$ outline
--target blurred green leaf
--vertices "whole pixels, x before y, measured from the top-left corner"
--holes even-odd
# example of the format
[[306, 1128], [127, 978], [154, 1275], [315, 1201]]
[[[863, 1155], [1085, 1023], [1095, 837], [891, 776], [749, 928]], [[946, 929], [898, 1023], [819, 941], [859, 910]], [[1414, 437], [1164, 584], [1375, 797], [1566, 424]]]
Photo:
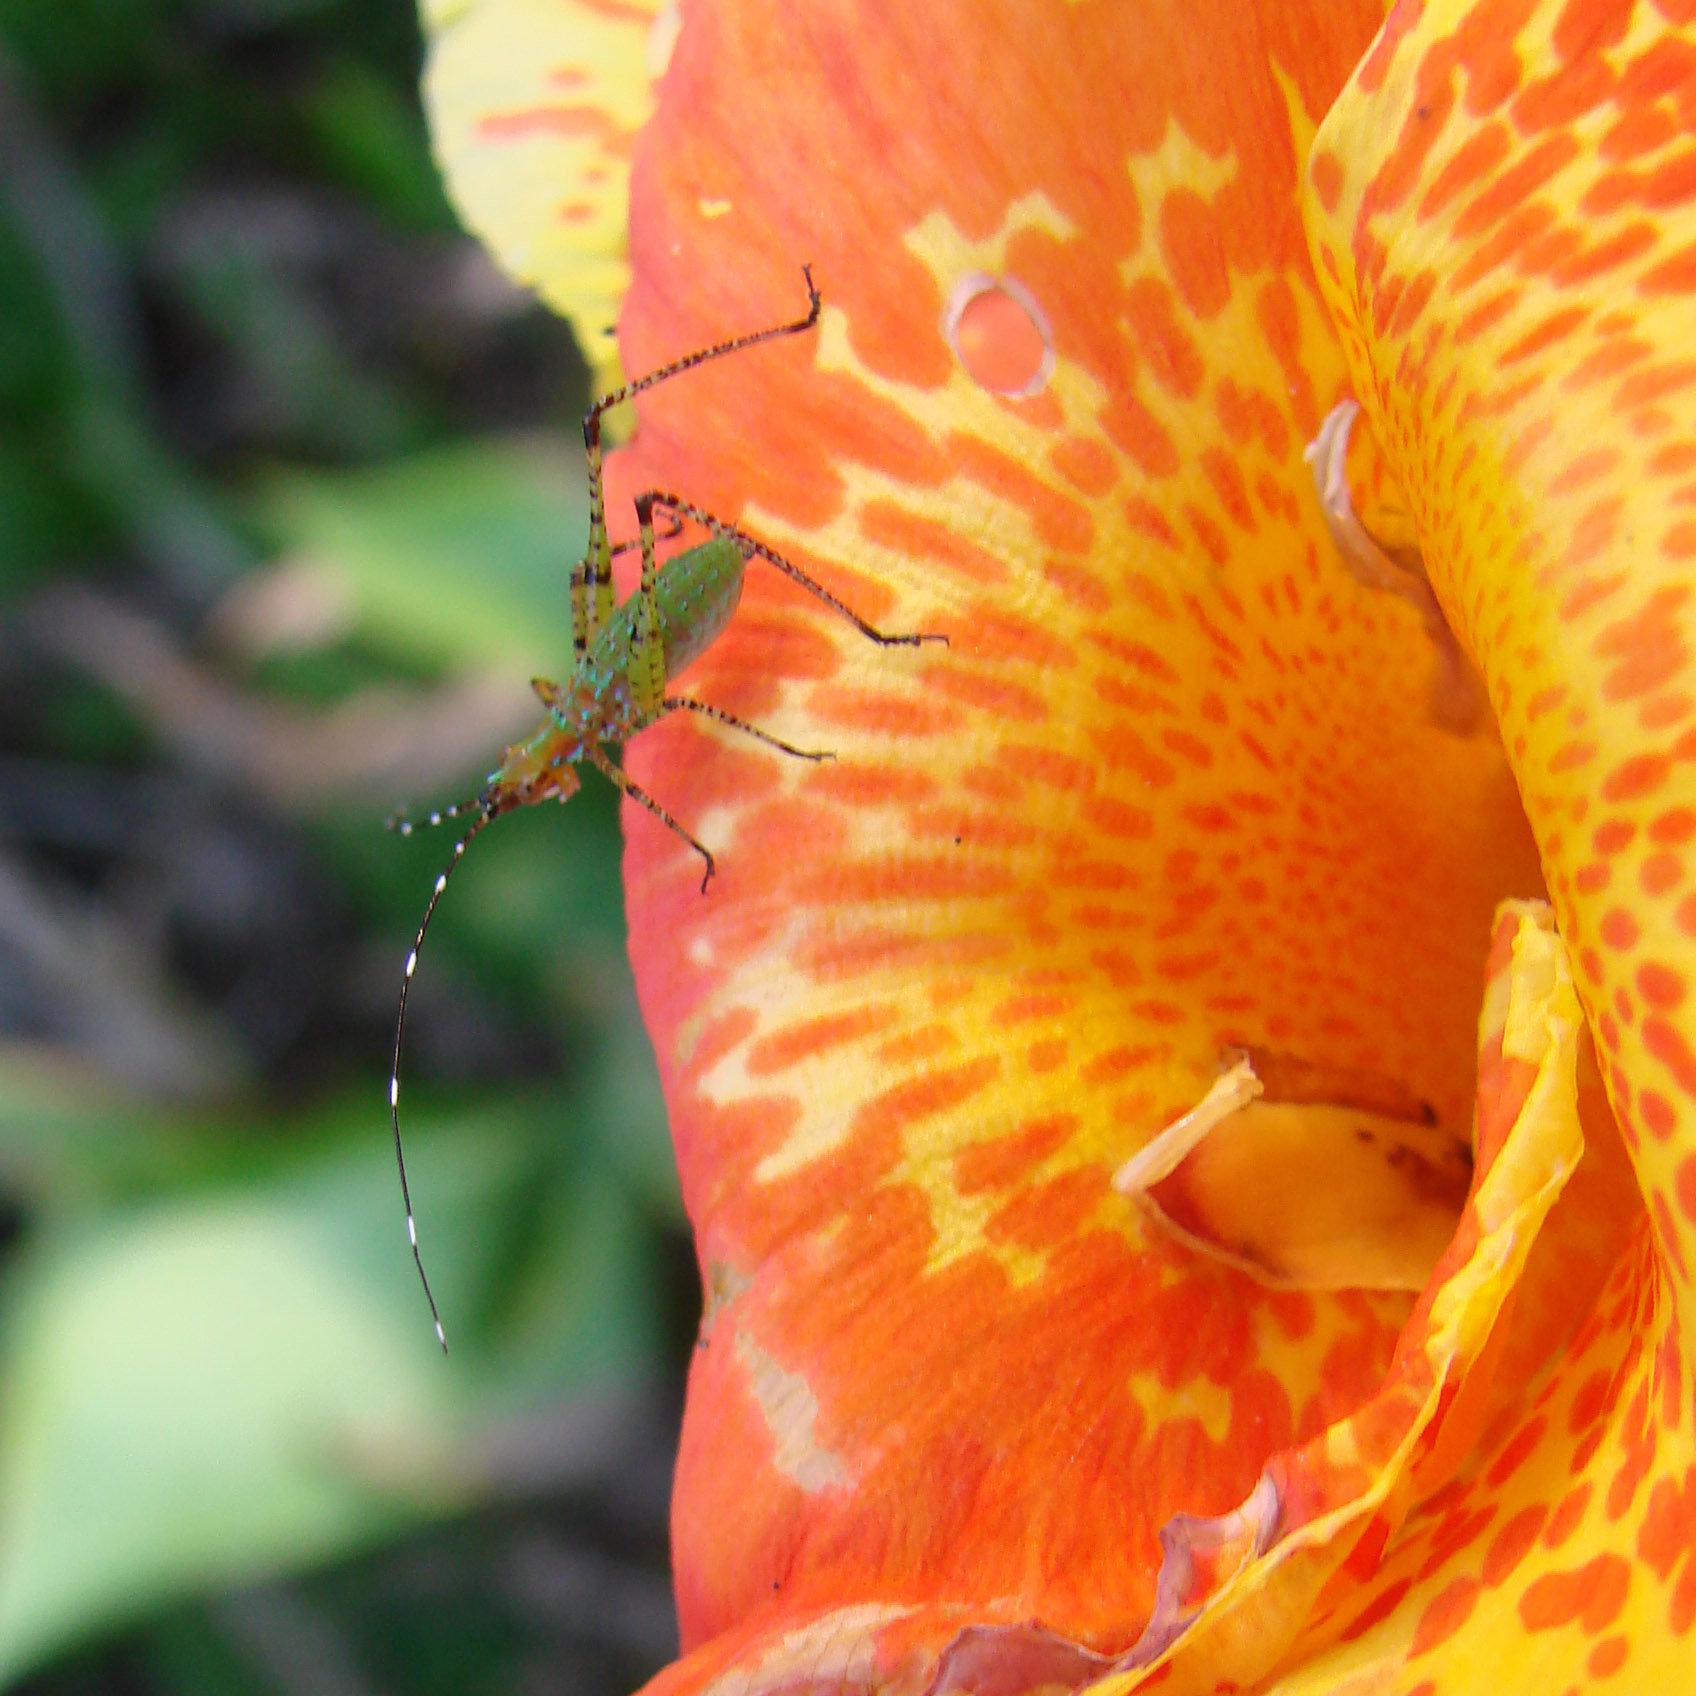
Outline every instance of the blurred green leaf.
[[[497, 1477], [504, 1432], [546, 1407], [585, 1406], [576, 1424], [551, 1416], [580, 1448], [615, 1417], [617, 1388], [651, 1366], [655, 1347], [644, 1251], [614, 1187], [579, 1169], [570, 1186], [538, 1181], [539, 1125], [520, 1133], [485, 1116], [418, 1135], [411, 1167], [440, 1299], [463, 1348], [445, 1361], [437, 1352], [402, 1234], [392, 1167], [375, 1104], [347, 1109], [372, 1136], [306, 1163], [297, 1177], [119, 1214], [98, 1214], [36, 1238], [8, 1275], [0, 1374], [0, 1682], [85, 1633], [197, 1591], [339, 1554], [475, 1500]], [[536, 1252], [512, 1264], [513, 1196], [530, 1198]]]
[[367, 65], [347, 54], [332, 62], [306, 102], [305, 119], [328, 170], [399, 223], [418, 229], [453, 231], [458, 228], [430, 154], [428, 139], [414, 104], [403, 103], [392, 85]]
[[[386, 1034], [406, 944], [448, 844], [395, 842], [356, 801], [302, 829], [231, 786], [195, 749], [148, 737], [141, 715], [46, 649], [19, 640], [4, 669], [9, 793], [6, 854], [135, 948], [158, 998], [210, 1019], [244, 1063], [185, 1098], [112, 1085], [86, 1028], [19, 977], [0, 1034], [0, 1684], [28, 1671], [40, 1696], [128, 1687], [191, 1696], [302, 1688], [230, 1624], [258, 1602], [317, 1604], [381, 1688], [501, 1692], [558, 1663], [559, 1622], [511, 1608], [499, 1575], [539, 1535], [634, 1561], [663, 1600], [663, 1441], [609, 1483], [607, 1445], [628, 1443], [636, 1387], [677, 1369], [689, 1273], [661, 1236], [679, 1215], [662, 1108], [623, 953], [616, 795], [604, 785], [489, 834], [444, 908], [417, 1017], [406, 1085], [409, 1162], [423, 1245], [455, 1353], [441, 1360], [406, 1244], [383, 1102]], [[431, 168], [415, 88], [422, 43], [406, 0], [0, 0], [0, 602], [30, 604], [45, 575], [90, 577], [158, 622], [184, 654], [218, 674], [220, 699], [341, 703], [365, 690], [451, 671], [560, 674], [570, 657], [567, 574], [587, 530], [578, 445], [476, 435], [511, 424], [544, 429], [585, 404], [567, 333], [470, 266]], [[263, 532], [341, 584], [318, 646], [222, 648], [204, 613], [260, 557]], [[584, 1696], [633, 1688], [674, 1646], [663, 1623], [631, 1662], [571, 1662]], [[430, 1575], [399, 1616], [385, 1588], [408, 1560]], [[385, 1556], [396, 1535], [475, 1507], [481, 1515]], [[380, 470], [317, 469], [454, 441]], [[294, 1574], [364, 1549], [367, 1559], [299, 1585]], [[176, 1620], [176, 1658], [149, 1652]], [[464, 794], [438, 760], [427, 780]], [[400, 1661], [373, 1652], [405, 1633]], [[301, 467], [264, 479], [279, 454]]]
[[0, 1046], [0, 1183], [41, 1210], [65, 1209], [111, 1193], [133, 1171], [171, 1161], [166, 1151], [192, 1134], [134, 1102], [123, 1099], [95, 1076], [92, 1068], [18, 1042]]
[[602, 1008], [604, 1023], [590, 1063], [579, 1082], [578, 1111], [606, 1157], [648, 1209], [680, 1229], [686, 1224], [673, 1145], [650, 1038], [638, 1012], [627, 963], [621, 960], [622, 971], [606, 980], [606, 1000]]
[[264, 417], [266, 430], [302, 436], [337, 454], [388, 455], [413, 444], [419, 426], [403, 394], [379, 372], [363, 368], [314, 293], [237, 217], [213, 224], [179, 246], [176, 271], [183, 293], [246, 374], [250, 406]]
[[582, 458], [555, 440], [505, 438], [456, 444], [374, 469], [338, 472], [291, 471], [277, 475], [260, 501], [259, 518], [281, 547], [308, 558], [347, 584], [368, 637], [405, 656], [450, 666], [484, 662], [556, 674], [570, 657], [568, 575], [588, 533]]
[[161, 35], [169, 32], [174, 8], [158, 0], [76, 0], [73, 28], [62, 0], [5, 0], [0, 7], [0, 26], [12, 47], [25, 58], [46, 92], [61, 100], [73, 99], [110, 77], [132, 69], [158, 47]]
[[[485, 851], [498, 840], [498, 851], [479, 854], [480, 864], [466, 866], [475, 876], [456, 875], [455, 893], [460, 909], [455, 921], [507, 973], [553, 965], [563, 955], [594, 975], [610, 968], [620, 980], [628, 980], [622, 891], [619, 874], [618, 796], [612, 786], [593, 777], [564, 807], [554, 803], [502, 821], [502, 838], [477, 843]], [[440, 847], [430, 855], [431, 862], [441, 860]], [[597, 992], [592, 985], [583, 992], [591, 1000]]]

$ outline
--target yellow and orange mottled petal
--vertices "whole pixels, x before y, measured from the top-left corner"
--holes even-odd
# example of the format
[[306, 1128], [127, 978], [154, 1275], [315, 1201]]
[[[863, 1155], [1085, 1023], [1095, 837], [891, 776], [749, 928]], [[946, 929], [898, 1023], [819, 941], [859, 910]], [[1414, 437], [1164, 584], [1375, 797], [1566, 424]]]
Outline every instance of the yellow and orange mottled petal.
[[572, 320], [600, 387], [617, 382], [618, 358], [611, 336], [628, 283], [627, 220], [631, 161], [637, 136], [653, 109], [655, 79], [662, 73], [676, 29], [675, 10], [658, 0], [420, 0], [429, 48], [423, 87], [433, 139], [451, 196], [461, 215], [511, 274]]
[[[709, 1299], [680, 1456], [673, 1543], [688, 1660], [669, 1682], [799, 1683], [799, 1671], [758, 1672], [789, 1633], [896, 1610], [853, 1651], [922, 1669], [964, 1627], [1019, 1627], [1012, 1664], [1129, 1651], [1157, 1615], [1162, 1527], [1194, 1528], [1243, 1504], [1273, 1457], [1322, 1440], [1399, 1383], [1398, 1338], [1421, 1311], [1406, 1291], [1335, 1288], [1369, 1259], [1364, 1238], [1293, 1279], [1288, 1238], [1245, 1254], [1216, 1186], [1189, 1172], [1184, 1231], [1111, 1186], [1112, 1173], [1206, 1094], [1239, 1050], [1286, 1079], [1308, 1168], [1315, 1139], [1383, 1135], [1379, 1178], [1413, 1123], [1466, 1149], [1475, 1091], [1477, 1009], [1495, 903], [1539, 881], [1501, 749], [1488, 731], [1459, 737], [1428, 713], [1433, 647], [1414, 610], [1360, 588], [1335, 556], [1301, 452], [1346, 381], [1297, 224], [1297, 161], [1378, 20], [1374, 9], [1127, 3], [1077, 7], [702, 6], [688, 12], [634, 176], [624, 353], [632, 370], [794, 313], [805, 259], [826, 297], [820, 332], [704, 367], [643, 397], [639, 438], [611, 467], [615, 530], [633, 489], [666, 486], [748, 527], [889, 629], [945, 631], [948, 650], [878, 650], [755, 561], [737, 620], [680, 686], [836, 761], [807, 766], [696, 723], [665, 722], [634, 742], [631, 772], [716, 852], [720, 874], [703, 898], [689, 850], [644, 813], [627, 811], [633, 958], [663, 1073]], [[941, 41], [971, 44], [972, 75], [935, 87], [911, 73]], [[1211, 1572], [1258, 1570], [1247, 1529], [1209, 1554]]]
[[[1444, 1485], [1475, 1442], [1495, 1365], [1491, 1340], [1544, 1220], [1581, 1158], [1577, 1076], [1582, 1027], [1569, 966], [1546, 905], [1520, 904], [1505, 911], [1498, 923], [1482, 1017], [1477, 1172], [1458, 1228], [1401, 1338], [1385, 1380], [1365, 1404], [1299, 1448], [1272, 1456], [1255, 1492], [1238, 1512], [1213, 1522], [1174, 1522], [1163, 1535], [1165, 1557], [1156, 1611], [1137, 1646], [1090, 1686], [1097, 1696], [1120, 1696], [1159, 1676], [1159, 1689], [1173, 1693], [1244, 1687], [1266, 1676], [1305, 1628], [1310, 1648], [1339, 1604], [1322, 1609], [1318, 1626], [1308, 1623], [1329, 1580], [1357, 1616], [1376, 1605], [1376, 1595], [1360, 1592], [1411, 1507]], [[980, 1630], [971, 1637], [971, 1652], [981, 1657], [994, 1633]], [[1073, 1686], [1088, 1664], [1074, 1655]]]
[[[1411, 514], [1431, 584], [1486, 681], [1545, 866], [1618, 1129], [1647, 1208], [1633, 1227], [1620, 1203], [1618, 1153], [1603, 1156], [1572, 1297], [1590, 1298], [1609, 1239], [1627, 1227], [1624, 1251], [1529, 1408], [1500, 1407], [1480, 1456], [1447, 1494], [1426, 1504], [1379, 1570], [1377, 1600], [1312, 1679], [1414, 1657], [1382, 1687], [1431, 1693], [1467, 1688], [1482, 1655], [1536, 1689], [1578, 1670], [1621, 1689], [1668, 1689], [1687, 1665], [1696, 1613], [1688, 1285], [1696, 1249], [1696, 1063], [1688, 1033], [1696, 932], [1688, 843], [1696, 831], [1696, 671], [1690, 659], [1696, 488], [1696, 150], [1696, 50], [1688, 7], [1620, 0], [1399, 8], [1322, 129], [1311, 157], [1309, 219], [1319, 270], [1348, 348], [1354, 384]], [[1559, 1330], [1545, 1300], [1538, 1324], [1545, 1342]]]

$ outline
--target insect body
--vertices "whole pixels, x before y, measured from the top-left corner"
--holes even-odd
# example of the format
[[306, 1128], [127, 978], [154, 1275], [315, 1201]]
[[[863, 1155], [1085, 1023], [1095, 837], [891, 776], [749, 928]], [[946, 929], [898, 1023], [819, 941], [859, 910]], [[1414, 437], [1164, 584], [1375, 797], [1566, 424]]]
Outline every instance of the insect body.
[[[674, 494], [652, 489], [635, 498], [639, 537], [612, 544], [605, 519], [600, 420], [609, 409], [700, 364], [778, 337], [805, 332], [818, 322], [822, 298], [804, 268], [810, 306], [803, 318], [720, 343], [672, 362], [598, 400], [584, 416], [590, 523], [588, 548], [570, 577], [574, 665], [567, 682], [532, 681], [548, 715], [530, 738], [509, 747], [475, 799], [427, 815], [431, 825], [462, 818], [470, 821], [434, 886], [405, 965], [398, 1007], [389, 1089], [391, 1116], [409, 1242], [443, 1349], [446, 1337], [420, 1254], [404, 1159], [398, 1113], [399, 1071], [408, 995], [427, 930], [453, 870], [478, 832], [503, 813], [548, 799], [568, 800], [579, 787], [578, 765], [585, 760], [686, 842], [704, 862], [703, 894], [716, 868], [712, 854], [659, 803], [631, 780], [606, 752], [674, 711], [689, 711], [731, 727], [793, 757], [816, 761], [834, 757], [827, 751], [801, 749], [710, 704], [666, 692], [668, 681], [713, 643], [736, 610], [748, 562], [765, 560], [881, 646], [947, 641], [934, 633], [889, 634], [875, 628], [798, 567], [761, 541]], [[670, 515], [669, 538], [690, 521], [708, 530], [708, 538], [660, 565], [657, 558], [656, 509]], [[616, 603], [611, 560], [633, 546], [641, 548], [640, 588], [621, 605]], [[404, 836], [415, 826], [403, 817], [391, 823]]]

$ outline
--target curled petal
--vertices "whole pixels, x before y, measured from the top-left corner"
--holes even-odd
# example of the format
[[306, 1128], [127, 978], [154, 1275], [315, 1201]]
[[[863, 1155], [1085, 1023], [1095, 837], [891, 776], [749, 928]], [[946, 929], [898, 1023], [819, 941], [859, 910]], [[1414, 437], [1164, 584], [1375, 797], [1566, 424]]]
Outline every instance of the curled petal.
[[1566, 957], [1545, 907], [1523, 906], [1506, 909], [1498, 924], [1482, 1021], [1477, 1175], [1457, 1232], [1401, 1339], [1385, 1383], [1360, 1409], [1300, 1447], [1271, 1457], [1264, 1477], [1239, 1510], [1209, 1522], [1176, 1517], [1162, 1537], [1165, 1553], [1156, 1611], [1137, 1646], [1093, 1688], [1102, 1696], [1138, 1688], [1156, 1668], [1164, 1691], [1201, 1692], [1263, 1679], [1304, 1631], [1312, 1637], [1314, 1604], [1339, 1574], [1355, 1611], [1363, 1610], [1358, 1580], [1369, 1576], [1412, 1505], [1430, 1497], [1474, 1446], [1494, 1367], [1490, 1346], [1538, 1231], [1579, 1160], [1584, 1143], [1578, 1114], [1577, 1067], [1582, 1029]]
[[1696, 1258], [1696, 1055], [1687, 1036], [1696, 961], [1696, 910], [1687, 844], [1696, 833], [1695, 525], [1689, 516], [1696, 462], [1696, 152], [1696, 44], [1678, 7], [1617, 0], [1561, 6], [1503, 2], [1399, 7], [1321, 129], [1310, 158], [1307, 216], [1321, 283], [1344, 336], [1355, 388], [1410, 514], [1430, 585], [1487, 686], [1540, 851], [1612, 1113], [1593, 1102], [1585, 1117], [1616, 1122], [1574, 1184], [1595, 1203], [1585, 1220], [1552, 1221], [1551, 1238], [1573, 1246], [1562, 1288], [1552, 1266], [1529, 1268], [1527, 1314], [1504, 1342], [1504, 1361], [1560, 1338], [1560, 1365], [1517, 1410], [1499, 1397], [1478, 1457], [1393, 1546], [1326, 1666], [1338, 1672], [1408, 1656], [1422, 1689], [1452, 1689], [1484, 1655], [1535, 1682], [1539, 1665], [1631, 1677], [1630, 1688], [1654, 1689], [1684, 1664], [1696, 1600], [1684, 1511], [1696, 1452], [1689, 1420], [1690, 1275]]

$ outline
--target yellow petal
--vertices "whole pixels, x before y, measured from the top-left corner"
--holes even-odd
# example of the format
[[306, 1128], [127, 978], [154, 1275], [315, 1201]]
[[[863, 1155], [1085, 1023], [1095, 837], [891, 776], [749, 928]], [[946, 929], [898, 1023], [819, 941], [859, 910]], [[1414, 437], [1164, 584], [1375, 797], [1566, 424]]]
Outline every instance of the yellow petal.
[[430, 44], [423, 87], [434, 144], [452, 197], [463, 219], [514, 277], [572, 320], [598, 386], [614, 386], [619, 358], [611, 336], [629, 281], [627, 226], [630, 166], [637, 135], [653, 109], [653, 82], [665, 67], [676, 28], [674, 9], [653, 0], [423, 0], [423, 17]]

